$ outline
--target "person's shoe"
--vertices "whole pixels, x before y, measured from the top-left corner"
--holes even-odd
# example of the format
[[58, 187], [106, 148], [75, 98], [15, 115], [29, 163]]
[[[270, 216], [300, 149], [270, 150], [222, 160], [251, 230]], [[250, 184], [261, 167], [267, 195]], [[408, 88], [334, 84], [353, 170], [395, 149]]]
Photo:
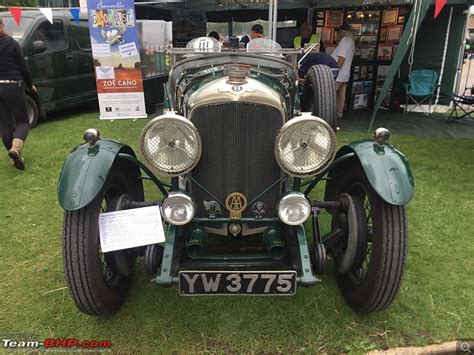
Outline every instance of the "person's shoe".
[[24, 142], [18, 138], [14, 138], [12, 144], [12, 148], [9, 150], [8, 155], [13, 161], [13, 164], [16, 169], [21, 170], [25, 170], [25, 165], [24, 160], [21, 156], [21, 152], [23, 147]]

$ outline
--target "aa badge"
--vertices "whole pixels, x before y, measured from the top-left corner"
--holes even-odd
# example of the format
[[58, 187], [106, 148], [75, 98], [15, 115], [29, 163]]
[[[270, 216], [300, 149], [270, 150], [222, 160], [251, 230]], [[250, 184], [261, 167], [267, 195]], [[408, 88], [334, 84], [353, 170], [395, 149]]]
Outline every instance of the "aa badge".
[[227, 196], [225, 203], [227, 209], [229, 210], [230, 214], [230, 218], [234, 219], [238, 219], [241, 218], [243, 212], [247, 206], [247, 198], [241, 193], [237, 192], [233, 192]]

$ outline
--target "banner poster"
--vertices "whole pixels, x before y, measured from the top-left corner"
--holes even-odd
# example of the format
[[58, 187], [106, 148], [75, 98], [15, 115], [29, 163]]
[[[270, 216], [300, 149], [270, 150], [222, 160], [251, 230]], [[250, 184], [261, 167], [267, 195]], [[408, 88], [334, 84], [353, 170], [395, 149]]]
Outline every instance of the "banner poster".
[[95, 72], [101, 119], [111, 119], [142, 118], [147, 117], [144, 98], [140, 56], [135, 14], [133, 0], [87, 0], [89, 25]]

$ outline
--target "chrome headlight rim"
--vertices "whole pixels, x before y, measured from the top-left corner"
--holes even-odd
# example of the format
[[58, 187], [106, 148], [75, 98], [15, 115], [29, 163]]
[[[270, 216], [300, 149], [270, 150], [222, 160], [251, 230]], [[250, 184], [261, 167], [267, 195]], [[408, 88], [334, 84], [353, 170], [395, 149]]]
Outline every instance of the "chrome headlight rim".
[[[275, 139], [274, 150], [276, 161], [280, 168], [288, 175], [299, 178], [311, 177], [315, 176], [324, 171], [329, 167], [335, 158], [336, 154], [337, 140], [335, 133], [329, 124], [322, 119], [316, 116], [307, 113], [303, 113], [302, 116], [298, 116], [291, 119], [281, 127]], [[331, 142], [330, 152], [326, 158], [326, 160], [316, 168], [305, 172], [297, 171], [286, 165], [281, 161], [279, 150], [279, 142], [283, 135], [287, 130], [293, 126], [306, 123], [305, 122], [317, 123], [323, 126], [328, 133], [329, 138]]]
[[[177, 226], [180, 226], [188, 224], [193, 220], [196, 214], [196, 204], [192, 197], [182, 191], [174, 191], [169, 193], [167, 197], [164, 199], [160, 209], [161, 210], [161, 214], [164, 220], [169, 224]], [[171, 203], [173, 199], [182, 199], [191, 204], [193, 209], [193, 213], [192, 213], [191, 217], [182, 222], [177, 222], [172, 220], [168, 218], [164, 212], [164, 210], [167, 206], [167, 204]]]
[[[161, 173], [169, 176], [174, 177], [184, 175], [193, 170], [199, 162], [202, 154], [202, 141], [198, 131], [194, 125], [190, 120], [183, 116], [177, 114], [173, 112], [169, 112], [154, 118], [149, 122], [145, 126], [142, 130], [140, 134], [139, 141], [139, 147], [142, 154], [145, 160], [154, 168]], [[194, 161], [190, 164], [184, 168], [174, 171], [167, 170], [160, 167], [146, 152], [145, 141], [147, 132], [158, 122], [164, 121], [163, 120], [177, 121], [189, 127], [196, 137], [197, 147]]]
[[[311, 204], [307, 197], [301, 192], [296, 191], [292, 191], [283, 196], [279, 201], [277, 205], [277, 215], [281, 222], [287, 225], [293, 226], [297, 226], [302, 224], [306, 222], [310, 216], [311, 214]], [[304, 201], [307, 205], [308, 212], [306, 214], [304, 218], [296, 222], [290, 222], [284, 218], [286, 217], [282, 215], [280, 207], [283, 206], [281, 205], [287, 201], [284, 200], [287, 200], [291, 198], [296, 198], [294, 197], [301, 199], [301, 201]]]

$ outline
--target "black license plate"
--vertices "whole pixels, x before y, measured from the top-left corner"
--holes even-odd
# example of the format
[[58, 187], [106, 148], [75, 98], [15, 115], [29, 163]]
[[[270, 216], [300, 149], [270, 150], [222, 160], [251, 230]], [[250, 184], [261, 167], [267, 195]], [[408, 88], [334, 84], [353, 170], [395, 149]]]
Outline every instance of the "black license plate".
[[296, 271], [274, 271], [268, 272], [256, 271], [181, 271], [179, 274], [179, 281], [180, 293], [182, 296], [205, 295], [256, 295], [287, 296], [294, 295], [296, 290]]

